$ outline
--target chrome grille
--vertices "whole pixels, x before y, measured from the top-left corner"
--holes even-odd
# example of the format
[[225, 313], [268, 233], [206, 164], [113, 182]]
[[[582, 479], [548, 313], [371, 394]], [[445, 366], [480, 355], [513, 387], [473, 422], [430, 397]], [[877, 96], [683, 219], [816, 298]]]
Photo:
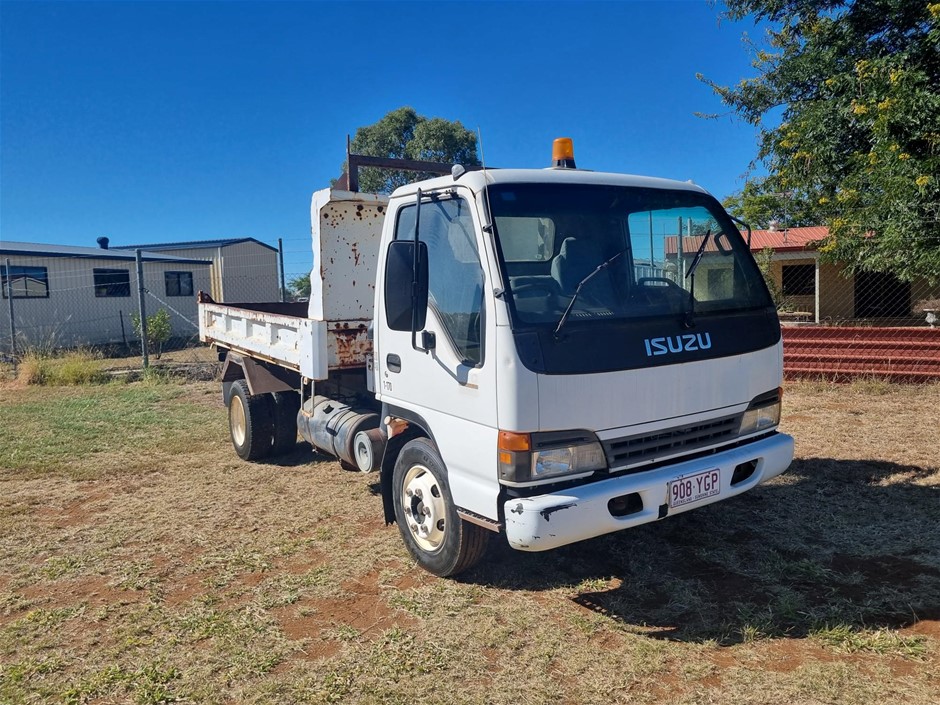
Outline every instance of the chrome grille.
[[609, 467], [614, 471], [634, 466], [647, 464], [668, 457], [689, 453], [725, 442], [733, 441], [737, 436], [742, 414], [734, 415], [659, 431], [651, 434], [642, 434], [607, 440], [603, 444]]

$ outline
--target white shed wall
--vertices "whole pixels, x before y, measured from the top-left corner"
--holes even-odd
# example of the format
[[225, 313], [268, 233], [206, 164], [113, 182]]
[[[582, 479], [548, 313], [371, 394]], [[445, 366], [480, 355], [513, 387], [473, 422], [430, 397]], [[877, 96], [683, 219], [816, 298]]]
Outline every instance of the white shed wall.
[[[8, 255], [12, 266], [46, 267], [49, 290], [49, 298], [13, 298], [13, 305], [17, 343], [21, 350], [26, 347], [72, 347], [80, 345], [131, 342], [135, 340], [130, 314], [138, 312], [138, 288], [135, 261], [66, 257]], [[197, 306], [194, 293], [200, 289], [208, 290], [210, 285], [210, 268], [208, 264], [144, 261], [145, 287], [153, 294], [145, 300], [148, 316], [165, 307], [170, 315], [174, 336], [191, 336], [197, 333]], [[111, 297], [96, 297], [93, 272], [96, 268], [127, 269], [130, 283], [129, 296]], [[192, 272], [194, 296], [167, 296], [165, 273], [169, 272]], [[9, 299], [0, 299], [0, 351], [10, 351]]]
[[197, 291], [201, 290], [207, 292], [217, 302], [223, 302], [222, 275], [222, 248], [214, 246], [194, 249], [161, 249], [159, 253], [187, 259], [211, 261], [209, 286], [197, 288]]
[[228, 303], [271, 302], [279, 301], [280, 295], [278, 268], [278, 253], [257, 243], [248, 241], [222, 247], [221, 274], [223, 301]]
[[184, 258], [212, 260], [211, 284], [202, 289], [210, 294], [216, 302], [235, 303], [278, 302], [280, 295], [277, 252], [255, 242], [247, 241], [228, 245], [200, 248], [160, 249], [160, 253]]

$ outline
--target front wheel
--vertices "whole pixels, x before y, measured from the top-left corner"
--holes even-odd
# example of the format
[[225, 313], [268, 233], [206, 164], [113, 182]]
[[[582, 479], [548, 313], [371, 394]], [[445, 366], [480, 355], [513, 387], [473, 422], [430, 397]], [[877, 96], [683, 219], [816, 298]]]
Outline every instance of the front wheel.
[[393, 495], [396, 520], [406, 546], [420, 565], [433, 574], [443, 577], [455, 575], [470, 568], [483, 557], [490, 534], [486, 529], [462, 520], [458, 515], [451, 495], [443, 462], [432, 442], [425, 438], [418, 438], [407, 443], [400, 452], [393, 471]]

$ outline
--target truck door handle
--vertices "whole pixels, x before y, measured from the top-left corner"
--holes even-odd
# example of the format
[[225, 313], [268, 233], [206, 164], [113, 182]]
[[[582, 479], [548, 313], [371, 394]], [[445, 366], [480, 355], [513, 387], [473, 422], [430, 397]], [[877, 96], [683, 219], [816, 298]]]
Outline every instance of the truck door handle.
[[390, 372], [397, 373], [401, 371], [401, 361], [400, 357], [396, 354], [388, 354], [386, 358], [386, 364], [387, 368]]

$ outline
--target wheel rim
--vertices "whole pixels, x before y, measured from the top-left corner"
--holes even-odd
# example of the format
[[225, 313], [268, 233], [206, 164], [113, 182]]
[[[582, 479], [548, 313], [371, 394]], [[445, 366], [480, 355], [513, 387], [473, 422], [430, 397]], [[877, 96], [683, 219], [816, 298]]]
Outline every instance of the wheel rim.
[[241, 399], [238, 395], [233, 395], [231, 400], [230, 413], [230, 424], [232, 437], [236, 445], [241, 446], [244, 444], [247, 434], [247, 425], [245, 409]]
[[435, 477], [424, 465], [414, 465], [408, 471], [403, 481], [401, 502], [409, 531], [420, 548], [429, 553], [437, 552], [443, 544], [446, 530], [446, 505], [439, 485]]

